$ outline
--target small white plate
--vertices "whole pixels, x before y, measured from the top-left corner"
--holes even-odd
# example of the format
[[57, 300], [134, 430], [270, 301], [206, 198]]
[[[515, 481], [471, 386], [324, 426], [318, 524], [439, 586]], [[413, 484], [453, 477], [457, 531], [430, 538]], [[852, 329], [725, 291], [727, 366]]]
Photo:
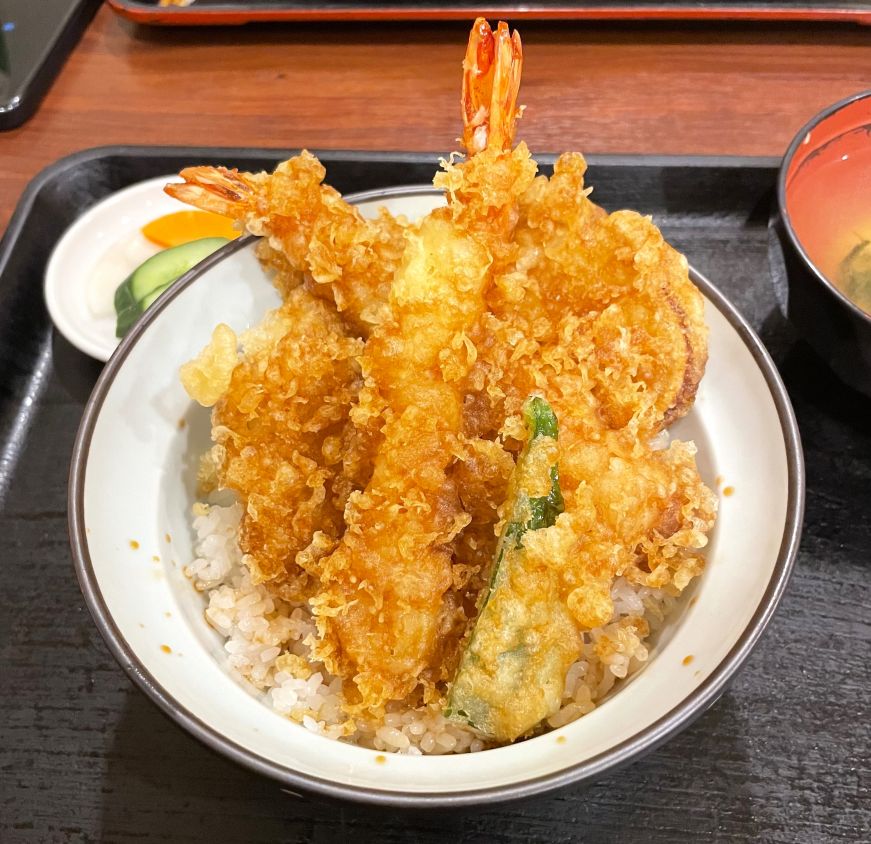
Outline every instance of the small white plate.
[[58, 242], [48, 263], [44, 285], [44, 294], [49, 313], [56, 327], [69, 342], [90, 356], [102, 361], [108, 360], [121, 340], [115, 337], [114, 291], [136, 267], [162, 249], [142, 236], [141, 227], [156, 218], [179, 210], [191, 210], [189, 206], [165, 194], [162, 189], [167, 183], [180, 181], [176, 173], [140, 182], [111, 195], [88, 210], [70, 226]]

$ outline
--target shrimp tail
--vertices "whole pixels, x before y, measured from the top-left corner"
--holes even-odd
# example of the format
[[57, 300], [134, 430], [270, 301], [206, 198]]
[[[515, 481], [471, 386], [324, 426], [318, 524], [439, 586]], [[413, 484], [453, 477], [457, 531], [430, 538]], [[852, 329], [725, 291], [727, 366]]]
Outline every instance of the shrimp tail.
[[214, 212], [235, 219], [242, 219], [247, 212], [252, 209], [255, 201], [255, 186], [249, 177], [235, 169], [229, 169], [224, 167], [194, 166], [182, 170], [180, 174], [185, 182], [167, 184], [164, 189], [165, 193], [179, 200], [203, 210]]
[[523, 60], [522, 46], [519, 34], [516, 29], [512, 35], [506, 22], [499, 22], [495, 34], [485, 18], [477, 18], [472, 28], [463, 65], [462, 110], [464, 127], [463, 143], [470, 156], [489, 148], [508, 150], [513, 142], [516, 121], [523, 110], [517, 106]]

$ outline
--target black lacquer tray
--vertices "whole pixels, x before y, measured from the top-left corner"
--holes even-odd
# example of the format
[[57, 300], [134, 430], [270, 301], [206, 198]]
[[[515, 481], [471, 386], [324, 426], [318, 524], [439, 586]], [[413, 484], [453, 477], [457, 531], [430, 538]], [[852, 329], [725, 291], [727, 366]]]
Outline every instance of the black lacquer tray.
[[[769, 217], [778, 162], [769, 159], [590, 156], [589, 181], [605, 208], [630, 207], [652, 214], [668, 238], [741, 309], [772, 353], [792, 397], [805, 449], [807, 492], [803, 543], [789, 588], [774, 621], [732, 686], [714, 707], [692, 726], [643, 760], [592, 784], [519, 803], [465, 812], [414, 814], [352, 806], [333, 807], [281, 795], [276, 786], [216, 756], [163, 717], [131, 684], [109, 655], [79, 593], [69, 556], [66, 504], [68, 463], [82, 408], [101, 366], [73, 349], [52, 329], [42, 300], [42, 276], [51, 248], [64, 229], [85, 209], [115, 189], [195, 163], [222, 163], [248, 169], [269, 168], [290, 150], [131, 148], [93, 149], [62, 160], [39, 175], [27, 189], [0, 245], [0, 564], [5, 575], [0, 600], [0, 841], [332, 841], [459, 841], [803, 841], [862, 840], [870, 825], [871, 690], [868, 681], [871, 531], [871, 403], [841, 386], [785, 321], [776, 249], [770, 262]], [[344, 192], [430, 180], [438, 156], [400, 153], [319, 152], [331, 183]]]

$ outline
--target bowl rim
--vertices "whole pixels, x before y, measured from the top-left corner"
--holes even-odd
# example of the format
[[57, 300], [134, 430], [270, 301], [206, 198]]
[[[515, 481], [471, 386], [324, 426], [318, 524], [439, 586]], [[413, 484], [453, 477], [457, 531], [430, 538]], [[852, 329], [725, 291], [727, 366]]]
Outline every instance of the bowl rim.
[[[132, 348], [154, 320], [183, 291], [225, 258], [249, 246], [259, 238], [249, 234], [225, 245], [180, 278], [138, 321], [105, 365], [86, 404], [74, 445], [69, 475], [68, 514], [70, 541], [76, 575], [89, 612], [114, 658], [146, 695], [168, 716], [212, 751], [217, 751], [246, 768], [278, 782], [282, 789], [298, 796], [300, 792], [336, 799], [375, 805], [408, 808], [457, 807], [519, 799], [591, 779], [630, 762], [655, 749], [702, 714], [719, 698], [729, 681], [752, 651], [771, 619], [787, 585], [798, 550], [804, 511], [805, 477], [803, 454], [797, 422], [786, 389], [769, 353], [744, 317], [705, 276], [689, 266], [690, 279], [733, 327], [747, 347], [767, 383], [780, 423], [787, 459], [787, 505], [783, 535], [772, 575], [752, 618], [730, 651], [693, 692], [666, 714], [626, 740], [593, 757], [552, 773], [508, 784], [471, 791], [393, 791], [343, 784], [288, 768], [234, 743], [182, 705], [152, 676], [123, 637], [104, 600], [91, 562], [84, 520], [84, 481], [92, 437], [104, 400]], [[407, 185], [346, 195], [348, 201], [359, 202], [423, 193], [438, 193], [430, 186]]]
[[787, 175], [794, 156], [808, 134], [825, 120], [842, 109], [856, 102], [871, 97], [871, 89], [867, 89], [839, 100], [816, 114], [802, 126], [793, 138], [785, 153], [780, 166], [777, 179], [777, 201], [779, 215], [790, 244], [810, 271], [826, 290], [830, 293], [856, 317], [871, 325], [871, 315], [861, 308], [835, 285], [817, 266], [808, 254], [794, 230], [787, 208]]

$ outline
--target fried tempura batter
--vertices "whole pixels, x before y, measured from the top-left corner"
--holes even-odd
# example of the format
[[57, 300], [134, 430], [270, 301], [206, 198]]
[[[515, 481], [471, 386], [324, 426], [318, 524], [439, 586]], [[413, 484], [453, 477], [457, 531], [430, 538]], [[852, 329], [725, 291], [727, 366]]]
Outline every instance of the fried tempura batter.
[[[444, 646], [460, 608], [448, 591], [453, 584], [451, 540], [470, 522], [449, 469], [462, 451], [464, 380], [475, 360], [475, 350], [466, 335], [485, 313], [484, 295], [494, 278], [504, 271], [520, 199], [531, 184], [536, 169], [524, 146], [513, 152], [502, 144], [511, 132], [495, 132], [469, 160], [452, 168], [448, 209], [436, 211], [408, 234], [404, 260], [395, 277], [389, 300], [393, 319], [377, 329], [368, 341], [362, 362], [367, 381], [354, 416], [379, 415], [384, 421], [384, 437], [376, 456], [373, 476], [362, 495], [353, 496], [345, 513], [348, 528], [337, 551], [322, 563], [321, 582], [325, 589], [313, 602], [322, 640], [315, 652], [333, 673], [353, 678], [364, 705], [371, 709], [388, 700], [405, 698], [421, 682], [429, 692], [437, 680], [447, 680]], [[509, 55], [520, 48], [504, 28], [494, 48]], [[497, 170], [503, 177], [485, 199], [480, 189]], [[505, 119], [513, 123], [514, 101], [502, 92]], [[478, 96], [495, 95], [485, 87]]]
[[[242, 356], [237, 358], [236, 339], [228, 327], [221, 325], [199, 359], [182, 368], [182, 380], [191, 395], [205, 405], [215, 404], [212, 417], [212, 438], [215, 444], [207, 457], [217, 487], [236, 491], [245, 506], [240, 545], [256, 581], [279, 581], [283, 595], [294, 600], [306, 595], [306, 564], [331, 549], [344, 530], [342, 513], [355, 477], [361, 474], [352, 464], [357, 457], [347, 415], [361, 383], [358, 359], [363, 343], [344, 334], [340, 319], [324, 302], [313, 298], [303, 287], [292, 290], [284, 304], [241, 338]], [[215, 391], [207, 376], [210, 371], [222, 380], [228, 368], [231, 374], [216, 405], [213, 399]]]
[[[219, 168], [190, 168], [171, 193], [194, 204], [232, 216], [265, 238], [260, 257], [276, 274], [285, 304], [237, 343], [227, 327], [217, 329], [211, 345], [182, 372], [189, 393], [213, 410], [212, 473], [215, 485], [235, 491], [245, 506], [241, 542], [251, 572], [287, 598], [307, 601], [319, 623], [314, 656], [345, 681], [346, 709], [357, 717], [379, 715], [390, 700], [443, 700], [489, 576], [509, 479], [525, 435], [520, 410], [529, 394], [545, 395], [561, 423], [559, 463], [565, 510], [553, 526], [530, 532], [523, 542], [531, 567], [547, 570], [579, 635], [612, 619], [610, 591], [615, 577], [679, 592], [703, 569], [702, 549], [714, 521], [715, 499], [699, 478], [692, 444], [675, 442], [657, 451], [653, 438], [690, 410], [708, 355], [702, 297], [688, 278], [686, 260], [666, 243], [650, 219], [626, 210], [608, 214], [589, 200], [582, 155], [562, 155], [549, 178], [539, 175], [524, 143], [512, 148], [522, 53], [519, 38], [478, 20], [464, 61], [463, 100], [465, 159], [445, 162], [434, 183], [445, 191], [448, 205], [411, 226], [386, 214], [369, 222], [323, 183], [323, 167], [307, 152], [279, 166], [274, 174], [247, 175]], [[537, 601], [534, 577], [523, 588]]]
[[186, 183], [166, 185], [166, 192], [178, 199], [236, 220], [251, 233], [264, 236], [272, 251], [271, 256], [281, 255], [283, 272], [278, 275], [277, 284], [283, 295], [299, 283], [307, 282], [313, 294], [333, 300], [337, 309], [357, 332], [365, 335], [386, 316], [385, 309], [391, 283], [404, 249], [403, 222], [384, 212], [375, 220], [367, 220], [333, 188], [322, 184], [325, 174], [324, 166], [306, 150], [279, 165], [272, 174], [249, 174], [227, 169], [201, 166], [188, 168], [179, 173]]

